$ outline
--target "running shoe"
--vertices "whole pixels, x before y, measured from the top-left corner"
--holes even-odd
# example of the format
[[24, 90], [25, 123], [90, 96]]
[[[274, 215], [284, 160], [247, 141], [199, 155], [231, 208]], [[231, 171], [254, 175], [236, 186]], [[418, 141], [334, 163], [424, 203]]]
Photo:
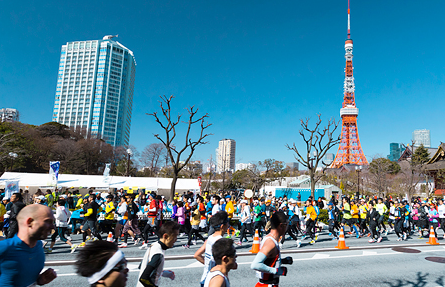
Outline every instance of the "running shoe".
[[424, 239], [424, 237], [423, 236], [419, 236], [418, 239]]
[[370, 237], [371, 234], [369, 233], [368, 232], [367, 237]]
[[388, 230], [385, 230], [384, 235], [387, 236], [388, 234]]
[[127, 247], [127, 243], [122, 243], [117, 247], [122, 248], [126, 248]]
[[85, 242], [83, 242], [81, 243], [76, 247], [84, 247], [86, 243]]
[[47, 244], [48, 242], [44, 240], [41, 240], [42, 244], [43, 249]]
[[92, 239], [92, 237], [88, 236], [86, 237], [86, 241], [88, 241]]
[[328, 235], [329, 237], [333, 235], [332, 234], [331, 231]]
[[282, 249], [283, 244], [280, 242], [279, 244], [279, 248]]
[[356, 238], [359, 239], [360, 238], [360, 234], [357, 234]]
[[230, 239], [231, 237], [231, 235], [229, 234], [225, 236], [225, 238]]
[[318, 235], [316, 235], [315, 238], [315, 240], [318, 240]]
[[301, 241], [299, 240], [297, 240], [297, 248], [300, 248], [301, 244]]
[[316, 241], [312, 240], [309, 242], [311, 245], [315, 244], [315, 242]]
[[140, 243], [141, 239], [139, 238], [135, 240], [134, 241], [134, 245], [138, 245]]
[[47, 253], [52, 253], [52, 249], [50, 248], [44, 248], [44, 251]]
[[402, 238], [400, 237], [398, 237], [397, 241], [402, 241]]
[[90, 240], [95, 241], [100, 240], [96, 237], [94, 237]]
[[377, 241], [377, 243], [380, 243], [382, 241], [382, 237], [379, 237]]
[[407, 234], [405, 232], [403, 235], [403, 240], [407, 240]]
[[186, 244], [182, 246], [184, 247], [182, 248], [189, 249], [190, 247], [190, 246]]
[[372, 238], [367, 242], [372, 243], [374, 243], [376, 241]]
[[78, 246], [77, 244], [73, 244], [71, 247], [71, 253], [74, 253]]
[[306, 236], [307, 235], [303, 235], [301, 239], [302, 241], [305, 240]]
[[197, 245], [197, 241], [195, 240], [193, 240], [192, 243], [193, 245]]
[[241, 246], [242, 246], [242, 242], [239, 241], [235, 243], [236, 245]]
[[148, 248], [148, 244], [144, 242], [143, 243], [143, 244], [138, 248], [142, 250], [143, 249], [147, 249]]

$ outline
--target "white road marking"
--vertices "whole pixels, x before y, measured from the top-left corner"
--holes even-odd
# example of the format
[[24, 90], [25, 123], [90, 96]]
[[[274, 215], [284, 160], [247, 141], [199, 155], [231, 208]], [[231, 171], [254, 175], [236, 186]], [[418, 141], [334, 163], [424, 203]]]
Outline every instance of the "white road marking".
[[324, 259], [330, 257], [330, 255], [328, 254], [319, 253], [315, 254], [312, 258], [313, 259]]
[[[293, 258], [293, 261], [305, 261], [325, 259], [338, 259], [356, 257], [376, 256], [393, 255], [399, 255], [407, 253], [393, 251], [384, 253], [379, 253], [371, 251], [363, 251], [363, 254], [347, 255], [335, 256], [331, 256], [328, 254], [316, 254], [310, 258]], [[171, 267], [165, 266], [165, 270], [175, 270], [193, 268], [202, 268], [203, 264], [196, 262], [185, 266]], [[423, 252], [421, 253], [436, 252], [445, 251], [445, 246], [444, 249], [430, 250], [421, 251]], [[57, 276], [76, 276], [76, 273], [67, 273], [65, 274], [57, 274]], [[238, 265], [245, 265], [250, 264], [253, 262], [238, 262]], [[139, 272], [139, 269], [130, 269], [129, 272]], [[137, 264], [130, 264], [129, 267], [135, 265]], [[138, 264], [136, 268], [139, 266]]]

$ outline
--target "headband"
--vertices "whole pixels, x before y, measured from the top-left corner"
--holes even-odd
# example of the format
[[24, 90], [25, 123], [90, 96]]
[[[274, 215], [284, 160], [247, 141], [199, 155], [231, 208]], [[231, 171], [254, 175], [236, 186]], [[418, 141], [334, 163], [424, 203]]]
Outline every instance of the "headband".
[[115, 265], [125, 258], [125, 257], [122, 251], [118, 250], [107, 262], [105, 266], [99, 271], [88, 277], [88, 282], [89, 284], [93, 284], [95, 283], [105, 276], [110, 271], [114, 268]]

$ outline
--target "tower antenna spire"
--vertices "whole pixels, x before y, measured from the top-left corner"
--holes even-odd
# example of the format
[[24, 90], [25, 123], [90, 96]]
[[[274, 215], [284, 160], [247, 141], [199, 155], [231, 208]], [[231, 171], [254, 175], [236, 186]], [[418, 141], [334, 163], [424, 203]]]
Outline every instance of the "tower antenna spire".
[[348, 0], [348, 25], [347, 38], [350, 39], [350, 0]]

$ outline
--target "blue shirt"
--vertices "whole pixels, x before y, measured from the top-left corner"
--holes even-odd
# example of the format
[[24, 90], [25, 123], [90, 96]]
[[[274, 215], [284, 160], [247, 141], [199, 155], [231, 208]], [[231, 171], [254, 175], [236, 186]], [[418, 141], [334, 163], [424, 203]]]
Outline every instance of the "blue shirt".
[[42, 243], [39, 239], [35, 247], [31, 248], [20, 239], [16, 234], [13, 238], [0, 241], [0, 286], [26, 287], [36, 282], [41, 271], [44, 268], [45, 256], [42, 245]]

